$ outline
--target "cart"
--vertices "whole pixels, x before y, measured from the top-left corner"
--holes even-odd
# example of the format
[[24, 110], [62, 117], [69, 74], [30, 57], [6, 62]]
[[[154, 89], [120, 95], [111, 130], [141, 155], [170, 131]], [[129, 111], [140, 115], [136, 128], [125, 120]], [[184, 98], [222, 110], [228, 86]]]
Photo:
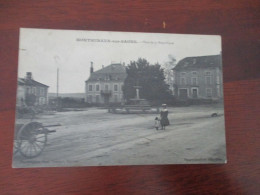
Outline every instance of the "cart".
[[14, 149], [13, 150], [14, 154], [20, 153], [23, 157], [28, 158], [33, 158], [39, 156], [43, 151], [46, 146], [47, 142], [47, 135], [50, 133], [56, 132], [56, 130], [49, 130], [48, 128], [50, 127], [61, 126], [60, 124], [48, 125], [45, 126], [38, 122], [29, 122], [25, 124], [17, 124], [16, 123], [15, 128]]

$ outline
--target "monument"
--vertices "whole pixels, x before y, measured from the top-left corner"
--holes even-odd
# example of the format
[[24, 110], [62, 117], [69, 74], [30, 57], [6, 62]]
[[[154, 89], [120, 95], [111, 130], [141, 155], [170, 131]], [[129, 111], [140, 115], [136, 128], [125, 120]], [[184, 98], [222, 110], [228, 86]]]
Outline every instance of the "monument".
[[[119, 108], [113, 108], [112, 110], [113, 113], [124, 114], [133, 114], [140, 113], [138, 114], [158, 113], [159, 111], [159, 109], [158, 108], [154, 109], [152, 107], [149, 103], [148, 100], [140, 98], [140, 90], [142, 87], [138, 85], [134, 86], [135, 90], [136, 88], [136, 93], [135, 98], [130, 99], [128, 103]], [[110, 113], [110, 108], [109, 111]]]

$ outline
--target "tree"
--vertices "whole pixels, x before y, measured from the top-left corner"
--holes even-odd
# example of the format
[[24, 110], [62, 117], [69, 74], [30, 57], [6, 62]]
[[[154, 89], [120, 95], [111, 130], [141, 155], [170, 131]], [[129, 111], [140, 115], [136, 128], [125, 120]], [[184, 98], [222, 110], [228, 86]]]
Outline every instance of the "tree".
[[149, 63], [146, 59], [142, 59], [140, 58], [136, 61], [131, 61], [129, 65], [127, 66], [126, 70], [127, 74], [127, 78], [125, 80], [123, 90], [124, 96], [129, 102], [129, 99], [134, 98], [135, 98], [136, 94], [136, 90], [133, 86], [141, 86], [140, 93], [140, 98], [142, 98], [158, 103], [166, 102], [166, 101], [171, 99], [172, 97], [170, 92], [169, 87], [165, 82], [164, 71], [158, 63], [153, 65], [149, 64]]
[[163, 67], [164, 71], [165, 81], [169, 86], [169, 88], [174, 94], [174, 74], [172, 69], [176, 66], [176, 60], [174, 56], [170, 55], [168, 55], [169, 61], [164, 64]]

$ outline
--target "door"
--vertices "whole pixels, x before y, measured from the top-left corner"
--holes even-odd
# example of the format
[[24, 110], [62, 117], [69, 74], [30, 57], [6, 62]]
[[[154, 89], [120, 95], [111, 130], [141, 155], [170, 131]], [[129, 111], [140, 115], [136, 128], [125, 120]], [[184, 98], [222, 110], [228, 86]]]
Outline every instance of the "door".
[[107, 106], [109, 103], [109, 96], [104, 96], [104, 101]]
[[194, 98], [198, 98], [198, 89], [194, 88], [192, 90], [192, 97]]

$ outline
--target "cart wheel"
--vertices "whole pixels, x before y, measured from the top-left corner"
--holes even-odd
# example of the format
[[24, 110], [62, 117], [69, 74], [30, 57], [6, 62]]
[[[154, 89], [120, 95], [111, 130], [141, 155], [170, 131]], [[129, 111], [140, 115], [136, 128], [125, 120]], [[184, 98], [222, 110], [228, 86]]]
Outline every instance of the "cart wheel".
[[17, 152], [19, 151], [19, 144], [17, 140], [15, 140], [13, 144], [13, 153], [14, 155], [18, 153]]
[[45, 147], [47, 142], [47, 134], [44, 128], [41, 123], [35, 122], [31, 122], [29, 123], [24, 125], [19, 131], [17, 138], [18, 145], [19, 151], [21, 155], [27, 158], [33, 158], [38, 156], [41, 154]]

